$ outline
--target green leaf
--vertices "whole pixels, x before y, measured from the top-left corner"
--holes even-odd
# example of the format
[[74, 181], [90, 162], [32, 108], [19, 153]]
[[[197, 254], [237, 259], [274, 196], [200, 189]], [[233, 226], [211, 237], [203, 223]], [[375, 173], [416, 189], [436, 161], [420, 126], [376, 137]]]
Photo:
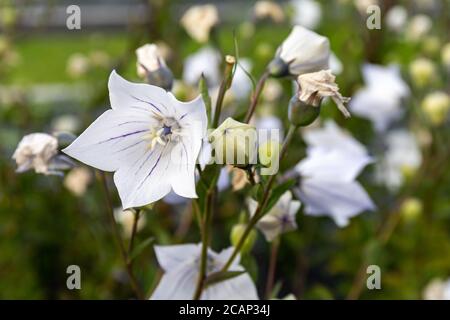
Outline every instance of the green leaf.
[[291, 179], [279, 185], [272, 190], [268, 203], [264, 211], [264, 213], [268, 212], [278, 201], [283, 194], [287, 191], [291, 189], [296, 183], [296, 179]]
[[207, 277], [205, 285], [206, 287], [223, 281], [228, 280], [241, 275], [245, 273], [247, 271], [229, 271], [223, 272], [219, 271], [210, 275]]
[[129, 257], [130, 261], [131, 261], [138, 257], [143, 250], [154, 242], [155, 238], [152, 236], [140, 243], [134, 248]]

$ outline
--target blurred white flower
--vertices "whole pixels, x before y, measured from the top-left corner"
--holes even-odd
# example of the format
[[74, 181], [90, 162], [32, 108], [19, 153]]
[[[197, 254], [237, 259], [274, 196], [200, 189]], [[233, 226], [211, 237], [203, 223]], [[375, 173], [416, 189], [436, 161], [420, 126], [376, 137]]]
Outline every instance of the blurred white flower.
[[293, 22], [295, 24], [301, 25], [309, 29], [315, 29], [319, 24], [321, 20], [322, 16], [321, 4], [314, 0], [291, 0], [290, 3], [294, 9]]
[[147, 76], [147, 72], [151, 72], [155, 71], [164, 66], [166, 66], [166, 63], [163, 58], [161, 54], [157, 45], [153, 44], [146, 44], [136, 49], [137, 61], [137, 72], [140, 77], [144, 78]]
[[416, 170], [421, 165], [422, 159], [421, 152], [416, 139], [410, 132], [402, 129], [398, 129], [388, 133], [386, 137], [386, 150], [384, 154], [384, 158], [378, 163], [376, 174], [377, 180], [382, 183], [383, 183], [391, 189], [394, 190], [398, 189], [403, 183], [405, 175], [408, 175]]
[[366, 210], [375, 210], [374, 204], [364, 189], [355, 179], [365, 166], [373, 162], [363, 145], [347, 134], [341, 131], [334, 123], [330, 122], [322, 129], [311, 130], [305, 136], [308, 144], [307, 157], [298, 164], [295, 169], [300, 174], [300, 183], [293, 191], [302, 201], [305, 207], [305, 213], [314, 216], [329, 215], [340, 228], [347, 225], [350, 218]]
[[254, 120], [250, 123], [254, 123], [257, 130], [258, 136], [258, 142], [260, 146], [268, 140], [273, 140], [281, 142], [283, 138], [284, 134], [283, 133], [284, 129], [283, 127], [283, 123], [280, 118], [274, 115], [263, 115], [259, 117], [253, 118]]
[[297, 76], [304, 73], [319, 71], [328, 68], [330, 56], [330, 47], [329, 40], [325, 37], [318, 34], [301, 26], [295, 25], [290, 34], [278, 48], [276, 54], [275, 58], [270, 64], [268, 68], [273, 76], [284, 76], [288, 74]]
[[407, 22], [408, 17], [408, 13], [405, 7], [401, 5], [395, 5], [387, 12], [385, 20], [388, 27], [391, 30], [398, 32], [402, 31], [405, 27]]
[[[158, 262], [164, 271], [164, 274], [150, 299], [159, 300], [165, 300], [169, 299], [178, 300], [189, 300], [193, 298], [196, 288], [199, 272], [199, 267], [201, 255], [201, 244], [184, 244], [182, 245], [160, 246], [155, 246], [155, 251]], [[233, 278], [207, 286], [203, 291], [200, 298], [202, 300], [258, 300], [256, 288], [247, 272]], [[207, 259], [207, 275], [220, 271], [233, 252], [233, 246], [218, 253], [215, 252], [208, 248]], [[236, 258], [228, 270], [233, 271], [245, 271], [239, 264], [239, 258]]]
[[79, 130], [80, 126], [80, 120], [76, 117], [72, 115], [63, 115], [56, 118], [52, 121], [52, 130], [55, 132], [66, 132], [75, 133]]
[[432, 26], [432, 22], [431, 18], [427, 15], [423, 14], [418, 14], [411, 18], [407, 26], [406, 33], [407, 38], [412, 41], [418, 41], [420, 40], [431, 30]]
[[64, 179], [64, 186], [71, 192], [75, 195], [79, 197], [83, 196], [86, 191], [88, 186], [92, 180], [92, 176], [91, 172], [88, 168], [84, 167], [76, 167], [67, 174]]
[[339, 58], [332, 52], [331, 51], [329, 62], [329, 67], [331, 70], [333, 74], [338, 75], [342, 73], [343, 69], [343, 65]]
[[187, 57], [184, 62], [183, 75], [183, 80], [187, 83], [193, 86], [197, 86], [199, 80], [202, 74], [206, 77], [208, 87], [214, 87], [219, 85], [221, 77], [219, 67], [221, 58], [220, 53], [216, 50], [210, 47], [204, 47], [195, 53]]
[[74, 53], [68, 58], [66, 70], [69, 76], [73, 78], [78, 78], [86, 74], [88, 71], [90, 67], [90, 63], [88, 58], [83, 54], [79, 53]]
[[[133, 227], [135, 217], [135, 213], [133, 210], [125, 209], [127, 210], [122, 210], [122, 208], [117, 208], [115, 209], [114, 210], [114, 217], [117, 223], [121, 224], [123, 229], [124, 234], [128, 239], [132, 235]], [[139, 217], [136, 227], [136, 231], [138, 232], [144, 228], [147, 222], [145, 214], [140, 214]]]
[[364, 145], [355, 139], [347, 132], [343, 130], [333, 121], [330, 120], [325, 122], [322, 128], [316, 128], [312, 129], [306, 128], [303, 132], [303, 138], [308, 145], [307, 150], [308, 152], [318, 148], [328, 151], [336, 150], [357, 155], [363, 157], [367, 157], [368, 153]]
[[[297, 229], [296, 215], [301, 205], [300, 201], [292, 200], [292, 192], [286, 191], [277, 202], [258, 222], [256, 226], [265, 236], [266, 240], [270, 242], [283, 233]], [[247, 201], [250, 213], [253, 217], [259, 203], [254, 200], [250, 197]]]
[[206, 5], [198, 5], [190, 7], [184, 14], [180, 21], [182, 25], [190, 36], [195, 40], [202, 43], [207, 42], [209, 39], [210, 33], [213, 27], [219, 23], [219, 17], [217, 8], [214, 5], [208, 4]]
[[140, 77], [146, 79], [149, 84], [158, 86], [167, 90], [171, 90], [173, 83], [173, 75], [171, 71], [167, 66], [165, 61], [163, 58], [158, 46], [154, 44], [147, 44], [142, 46], [136, 50], [137, 60], [137, 72]]
[[281, 6], [277, 3], [273, 1], [257, 1], [254, 6], [253, 13], [255, 18], [260, 20], [265, 19], [270, 19], [276, 23], [280, 23], [284, 21], [285, 17], [284, 11], [283, 10]]
[[354, 0], [354, 4], [357, 9], [361, 15], [365, 16], [367, 13], [367, 8], [374, 5], [379, 5], [379, 1], [377, 0]]
[[36, 173], [40, 173], [48, 175], [51, 174], [55, 174], [60, 175], [62, 170], [68, 169], [72, 166], [72, 162], [66, 156], [58, 154], [58, 142], [57, 138], [51, 135], [43, 133], [33, 133], [23, 137], [19, 143], [12, 157], [16, 161], [17, 167], [16, 172], [21, 173], [33, 169]]
[[423, 292], [423, 299], [426, 300], [450, 300], [450, 279], [445, 280], [439, 279], [434, 279], [428, 283]]
[[112, 109], [105, 112], [68, 147], [62, 151], [82, 162], [104, 171], [115, 171], [114, 180], [124, 209], [143, 206], [161, 199], [172, 190], [179, 195], [189, 198], [197, 197], [195, 189], [195, 166], [203, 140], [206, 136], [207, 120], [205, 107], [200, 96], [191, 102], [181, 103], [170, 93], [158, 87], [145, 84], [135, 84], [127, 81], [113, 71], [110, 76], [108, 85]]
[[233, 77], [232, 84], [230, 89], [234, 97], [240, 100], [247, 98], [250, 94], [252, 90], [252, 82], [246, 72], [251, 72], [252, 64], [250, 60], [245, 58], [241, 58], [237, 66]]
[[264, 89], [262, 93], [262, 97], [264, 101], [269, 102], [274, 102], [281, 98], [283, 94], [283, 88], [280, 83], [280, 82], [275, 79], [268, 79], [265, 84]]
[[385, 131], [391, 123], [401, 118], [404, 113], [402, 106], [402, 99], [410, 95], [410, 89], [401, 77], [400, 72], [397, 66], [391, 65], [386, 67], [377, 65], [365, 64], [362, 70], [366, 86], [359, 90], [354, 94], [350, 103], [350, 110], [355, 114], [364, 118], [371, 120], [374, 126], [377, 131]]
[[335, 81], [335, 77], [331, 72], [331, 70], [322, 70], [317, 72], [303, 74], [298, 76], [297, 80], [299, 87], [298, 97], [300, 101], [312, 106], [319, 107], [323, 98], [331, 98], [345, 117], [350, 117], [350, 114], [346, 108], [345, 105], [351, 98], [344, 97], [340, 94], [339, 89]]

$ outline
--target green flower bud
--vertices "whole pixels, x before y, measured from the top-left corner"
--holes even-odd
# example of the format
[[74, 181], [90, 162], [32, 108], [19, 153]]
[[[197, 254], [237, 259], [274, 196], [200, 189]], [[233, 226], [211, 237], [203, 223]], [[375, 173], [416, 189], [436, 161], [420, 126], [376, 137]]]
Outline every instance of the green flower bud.
[[320, 112], [320, 103], [317, 107], [305, 103], [299, 100], [298, 96], [294, 95], [291, 99], [289, 105], [288, 112], [288, 116], [289, 120], [293, 125], [300, 126], [305, 126], [309, 125], [319, 116]]
[[[230, 240], [233, 246], [237, 246], [237, 245], [242, 237], [246, 228], [246, 224], [238, 224], [234, 226], [233, 225], [230, 236]], [[257, 235], [256, 230], [252, 229], [247, 237], [244, 242], [244, 243], [241, 248], [241, 254], [244, 254], [250, 252], [253, 247], [256, 240]]]
[[450, 97], [444, 92], [437, 91], [429, 94], [425, 97], [423, 101], [421, 106], [423, 111], [432, 124], [436, 125], [440, 125], [446, 121], [450, 108]]
[[408, 221], [413, 221], [415, 220], [422, 214], [423, 210], [423, 203], [419, 199], [411, 197], [412, 198], [407, 198], [402, 204], [400, 210], [401, 214], [407, 222]]
[[221, 125], [210, 134], [210, 139], [213, 149], [216, 163], [223, 164], [228, 164], [238, 166], [245, 166], [256, 163], [256, 150], [257, 135], [255, 127], [247, 124], [239, 122], [231, 118], [227, 118]]
[[434, 64], [431, 60], [424, 58], [419, 58], [412, 62], [409, 68], [410, 75], [415, 85], [419, 87], [423, 87], [427, 84], [433, 80], [436, 74], [436, 69]]

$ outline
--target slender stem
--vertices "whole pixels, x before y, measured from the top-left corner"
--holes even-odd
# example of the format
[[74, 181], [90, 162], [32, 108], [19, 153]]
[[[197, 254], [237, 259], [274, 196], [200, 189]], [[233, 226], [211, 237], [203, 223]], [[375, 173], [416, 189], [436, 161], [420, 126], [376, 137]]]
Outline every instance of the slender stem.
[[266, 299], [270, 299], [271, 294], [273, 287], [275, 275], [276, 267], [276, 263], [279, 249], [280, 241], [279, 237], [277, 237], [277, 238], [273, 240], [271, 247], [271, 252], [270, 256], [269, 267], [266, 285]]
[[233, 76], [233, 70], [236, 60], [233, 56], [226, 56], [225, 60], [226, 64], [224, 73], [224, 77], [220, 86], [213, 119], [212, 128], [217, 128], [220, 117], [222, 107], [225, 94], [231, 84]]
[[[275, 181], [276, 173], [269, 178], [264, 190], [262, 199], [259, 203], [257, 208], [254, 214], [247, 225], [245, 230], [238, 243], [235, 247], [233, 252], [221, 271], [226, 272], [233, 262], [236, 257], [240, 251], [246, 239], [257, 222], [261, 219], [264, 214], [264, 210], [268, 202], [272, 186]], [[287, 149], [293, 137], [296, 130], [295, 126], [291, 125], [289, 129], [288, 133], [283, 143], [282, 148], [280, 154], [280, 162], [284, 157], [287, 151]]]
[[214, 194], [213, 189], [210, 189], [207, 194], [205, 205], [205, 214], [202, 220], [202, 245], [200, 265], [199, 275], [196, 289], [194, 294], [193, 299], [196, 300], [200, 299], [204, 286], [206, 278], [207, 262], [207, 253], [209, 242], [209, 234], [210, 226], [209, 228], [212, 212], [212, 207]]
[[254, 92], [252, 96], [250, 106], [248, 110], [244, 121], [245, 123], [249, 123], [256, 109], [258, 102], [259, 97], [264, 87], [265, 83], [269, 76], [270, 75], [268, 71], [265, 71], [259, 80], [257, 84]]
[[115, 220], [114, 215], [112, 201], [107, 184], [105, 173], [99, 171], [99, 175], [104, 192], [105, 198], [107, 205], [108, 216], [112, 229], [115, 240], [120, 252], [121, 257], [126, 268], [126, 271], [129, 277], [132, 288], [135, 293], [137, 298], [143, 300], [144, 298], [143, 294], [141, 290], [133, 273], [132, 267], [129, 262], [128, 257], [119, 229]]
[[134, 245], [134, 241], [137, 233], [137, 229], [138, 223], [140, 216], [140, 209], [138, 209], [134, 212], [134, 216], [132, 230], [129, 243], [128, 251], [128, 255], [130, 255], [133, 249]]

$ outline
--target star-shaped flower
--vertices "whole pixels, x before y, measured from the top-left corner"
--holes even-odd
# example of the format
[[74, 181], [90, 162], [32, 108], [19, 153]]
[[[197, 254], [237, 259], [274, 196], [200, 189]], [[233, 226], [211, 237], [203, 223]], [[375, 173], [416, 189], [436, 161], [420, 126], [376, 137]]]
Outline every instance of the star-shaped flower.
[[206, 136], [207, 118], [204, 104], [200, 96], [194, 100], [186, 103], [180, 102], [169, 92], [155, 86], [128, 82], [113, 71], [110, 76], [108, 84], [112, 109], [105, 112], [68, 147], [63, 151], [77, 160], [104, 171], [114, 171], [114, 180], [124, 209], [146, 205], [162, 198], [172, 190], [180, 196], [191, 198], [197, 197], [195, 189], [195, 167], [202, 143]]

